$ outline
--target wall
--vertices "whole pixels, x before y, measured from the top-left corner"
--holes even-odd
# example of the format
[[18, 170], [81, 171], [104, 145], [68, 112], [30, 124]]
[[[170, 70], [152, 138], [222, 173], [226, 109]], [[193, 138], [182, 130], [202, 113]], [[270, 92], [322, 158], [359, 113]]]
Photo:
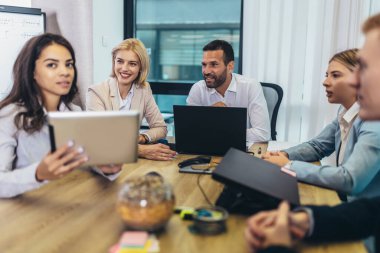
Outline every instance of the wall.
[[43, 12], [46, 12], [47, 28], [47, 32], [57, 33], [66, 37], [72, 44], [76, 54], [78, 73], [78, 83], [80, 94], [75, 103], [84, 107], [86, 93], [88, 86], [101, 81], [105, 79], [109, 76], [111, 68], [111, 58], [110, 54], [113, 47], [123, 40], [123, 0], [113, 0], [111, 5], [109, 2], [100, 0], [83, 0], [79, 1], [73, 0], [54, 0], [54, 2], [41, 0], [20, 0], [16, 1], [0, 0], [0, 5], [11, 5], [25, 7], [41, 8]]
[[293, 141], [305, 141], [315, 136], [329, 123], [336, 117], [338, 105], [329, 104], [326, 98], [325, 89], [322, 85], [330, 57], [337, 52], [350, 48], [362, 46], [363, 38], [360, 30], [361, 24], [367, 17], [380, 9], [379, 0], [289, 0], [285, 1], [275, 0], [251, 0], [244, 3], [243, 70], [243, 74], [265, 82], [271, 82], [280, 84], [284, 91], [284, 97], [280, 109], [277, 124], [278, 140]]
[[106, 79], [110, 75], [112, 62], [111, 57], [111, 49], [123, 40], [124, 27], [123, 22], [123, 0], [113, 0], [111, 5], [108, 1], [100, 0], [93, 0], [93, 53], [94, 51], [93, 60], [93, 83], [98, 83]]
[[73, 0], [56, 0], [52, 1], [40, 0], [32, 0], [32, 7], [36, 8], [40, 8], [46, 13], [47, 25], [47, 32], [57, 33], [62, 35], [70, 41], [74, 48], [76, 55], [78, 74], [78, 84], [80, 95], [76, 100], [75, 103], [83, 107], [88, 86], [93, 83], [93, 40], [92, 29], [93, 25], [92, 18], [92, 0], [83, 0], [79, 1]]
[[[13, 71], [14, 63], [21, 49], [28, 40], [34, 36], [43, 33], [45, 28], [44, 17], [43, 15], [36, 15], [2, 12], [8, 8], [0, 6], [1, 9], [0, 14], [0, 65], [0, 75], [1, 79], [0, 86], [0, 101], [7, 96], [13, 87]], [[19, 8], [27, 11], [31, 8]]]
[[31, 0], [0, 0], [0, 5], [19, 6], [17, 7], [31, 7]]

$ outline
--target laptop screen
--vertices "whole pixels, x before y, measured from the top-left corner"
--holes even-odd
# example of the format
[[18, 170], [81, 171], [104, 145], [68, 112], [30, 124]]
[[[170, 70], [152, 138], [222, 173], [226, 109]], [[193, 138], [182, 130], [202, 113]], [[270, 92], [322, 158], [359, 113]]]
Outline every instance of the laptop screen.
[[222, 156], [232, 147], [246, 152], [246, 138], [247, 116], [247, 108], [227, 107], [197, 106], [187, 106], [173, 105], [174, 116], [174, 120], [176, 147], [177, 152], [182, 153], [195, 154], [218, 155]]

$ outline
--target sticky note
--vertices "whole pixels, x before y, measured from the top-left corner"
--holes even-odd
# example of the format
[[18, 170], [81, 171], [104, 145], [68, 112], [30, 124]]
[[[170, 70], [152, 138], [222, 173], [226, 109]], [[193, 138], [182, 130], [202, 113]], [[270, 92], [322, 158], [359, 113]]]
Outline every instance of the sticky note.
[[120, 248], [119, 245], [120, 244], [116, 244], [112, 246], [111, 246], [108, 252], [111, 253], [118, 253]]
[[144, 231], [128, 231], [123, 233], [119, 242], [121, 247], [130, 246], [140, 247], [144, 247], [145, 244], [148, 238], [148, 233]]

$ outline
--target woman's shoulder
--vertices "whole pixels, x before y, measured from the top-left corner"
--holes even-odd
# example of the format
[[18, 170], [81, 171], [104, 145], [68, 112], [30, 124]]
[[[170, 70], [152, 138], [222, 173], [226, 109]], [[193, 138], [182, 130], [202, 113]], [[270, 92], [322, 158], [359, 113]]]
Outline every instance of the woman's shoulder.
[[360, 138], [364, 136], [367, 136], [367, 140], [369, 140], [377, 145], [380, 141], [380, 121], [365, 121], [363, 120], [359, 117], [357, 117], [354, 122], [352, 128], [353, 133], [352, 134], [356, 135], [357, 138]]
[[145, 84], [138, 84], [134, 83], [134, 89], [133, 94], [134, 92], [134, 97], [143, 98], [147, 98], [152, 96], [152, 91], [148, 82], [143, 83]]
[[3, 131], [14, 134], [17, 129], [18, 129], [15, 124], [15, 118], [17, 114], [23, 111], [26, 111], [25, 107], [16, 103], [12, 103], [12, 104], [7, 105], [1, 109], [0, 110], [0, 120], [1, 124], [0, 125], [1, 131]]
[[98, 93], [101, 92], [101, 93], [109, 91], [112, 85], [117, 85], [116, 79], [111, 77], [105, 80], [100, 83], [93, 85], [88, 88], [88, 91], [94, 91]]
[[380, 136], [380, 121], [364, 121], [360, 118], [359, 117], [355, 120], [354, 125], [355, 127], [361, 131], [366, 131], [373, 132]]
[[17, 114], [22, 111], [25, 111], [25, 107], [16, 103], [12, 103], [7, 105], [1, 109], [0, 110], [0, 117], [12, 117], [12, 118]]

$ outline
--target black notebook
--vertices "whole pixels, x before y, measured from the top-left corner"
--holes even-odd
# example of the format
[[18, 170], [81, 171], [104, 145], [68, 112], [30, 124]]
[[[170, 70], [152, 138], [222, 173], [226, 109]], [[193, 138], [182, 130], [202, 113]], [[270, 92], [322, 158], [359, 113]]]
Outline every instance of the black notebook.
[[275, 208], [282, 200], [286, 200], [294, 205], [299, 205], [299, 195], [297, 182], [297, 178], [283, 172], [279, 166], [273, 164], [251, 155], [232, 148], [227, 153], [221, 162], [216, 168], [212, 174], [212, 178], [223, 183], [228, 186], [241, 191], [248, 196], [256, 196], [259, 202], [265, 200], [265, 202], [269, 204], [268, 208]]

